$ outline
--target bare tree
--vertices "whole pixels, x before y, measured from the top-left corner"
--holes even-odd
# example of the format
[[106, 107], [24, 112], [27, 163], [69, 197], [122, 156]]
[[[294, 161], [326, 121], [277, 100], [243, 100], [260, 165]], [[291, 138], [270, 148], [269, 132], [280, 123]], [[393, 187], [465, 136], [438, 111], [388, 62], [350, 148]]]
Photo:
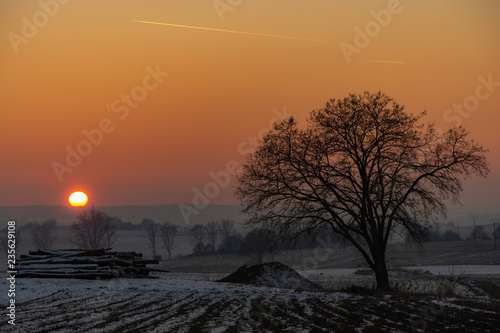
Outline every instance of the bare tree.
[[117, 238], [116, 229], [114, 222], [114, 218], [110, 217], [107, 213], [99, 211], [92, 206], [90, 210], [77, 214], [78, 221], [73, 224], [72, 228], [74, 232], [74, 242], [80, 249], [98, 249], [111, 247]]
[[217, 242], [219, 231], [219, 223], [215, 221], [209, 221], [205, 227], [206, 233], [208, 237], [209, 242], [214, 252], [216, 248], [216, 246], [215, 248]]
[[242, 235], [236, 233], [226, 238], [219, 248], [218, 251], [222, 253], [230, 254], [233, 253], [237, 253], [240, 249], [244, 239]]
[[40, 224], [37, 223], [33, 228], [31, 232], [33, 242], [36, 248], [41, 249], [50, 249], [54, 242], [56, 237], [55, 232], [57, 227], [57, 223], [55, 219], [50, 219]]
[[275, 232], [271, 230], [263, 228], [259, 228], [251, 231], [246, 235], [243, 242], [241, 246], [241, 252], [244, 254], [249, 254], [255, 257], [257, 264], [262, 264], [265, 253], [273, 254], [276, 245], [278, 240], [277, 236]]
[[173, 249], [175, 248], [174, 243], [174, 238], [176, 234], [177, 230], [177, 226], [172, 225], [170, 222], [165, 222], [160, 228], [160, 236], [167, 251], [168, 255], [168, 259], [170, 260]]
[[156, 259], [157, 254], [156, 253], [156, 245], [157, 235], [159, 230], [159, 226], [153, 220], [147, 219], [143, 219], [142, 224], [144, 227], [146, 232], [146, 236], [145, 236], [149, 243], [149, 245], [153, 255], [153, 259]]
[[331, 99], [323, 109], [312, 112], [307, 128], [299, 129], [293, 116], [276, 125], [263, 140], [255, 153], [249, 157], [241, 175], [236, 193], [244, 206], [244, 211], [251, 214], [250, 225], [264, 225], [277, 231], [281, 237], [292, 238], [306, 232], [314, 233], [326, 226], [343, 237], [357, 249], [374, 272], [379, 290], [389, 290], [390, 285], [386, 264], [386, 248], [393, 231], [407, 230], [416, 244], [422, 244], [428, 237], [427, 223], [437, 213], [446, 214], [446, 200], [458, 201], [463, 179], [475, 175], [486, 177], [488, 173], [486, 150], [469, 138], [469, 134], [461, 127], [454, 127], [443, 133], [436, 131], [433, 124], [426, 125], [420, 122], [425, 113], [415, 116], [404, 112], [404, 108], [382, 93], [371, 94], [367, 92], [362, 95], [352, 95], [340, 100]]
[[231, 237], [235, 234], [234, 225], [234, 221], [226, 219], [224, 219], [220, 221], [220, 226], [219, 226], [221, 237], [222, 235], [222, 243], [220, 247], [220, 251], [221, 250], [224, 252], [232, 252], [233, 245], [234, 241], [234, 237]]
[[220, 231], [223, 241], [227, 238], [233, 235], [234, 231], [234, 221], [225, 219], [222, 219], [220, 223]]
[[476, 225], [472, 232], [470, 237], [477, 240], [477, 239], [482, 240], [488, 240], [492, 239], [490, 238], [485, 230], [484, 226], [480, 225], [477, 226]]
[[190, 232], [193, 238], [195, 245], [203, 243], [205, 235], [205, 229], [202, 225], [198, 224], [197, 224], [190, 229]]

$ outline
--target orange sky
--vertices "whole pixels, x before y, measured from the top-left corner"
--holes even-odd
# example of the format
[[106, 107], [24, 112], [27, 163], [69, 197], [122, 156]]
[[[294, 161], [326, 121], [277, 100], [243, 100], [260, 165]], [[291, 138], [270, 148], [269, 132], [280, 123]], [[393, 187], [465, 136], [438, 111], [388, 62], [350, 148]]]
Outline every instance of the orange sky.
[[[212, 180], [208, 173], [224, 171], [229, 161], [245, 159], [237, 147], [266, 127], [275, 116], [274, 109], [294, 114], [303, 122], [311, 110], [322, 106], [330, 97], [342, 98], [350, 92], [383, 91], [415, 113], [428, 109], [428, 119], [444, 129], [452, 125], [442, 117], [460, 119], [476, 140], [490, 149], [491, 173], [487, 180], [477, 179], [467, 182], [463, 196], [463, 214], [484, 213], [500, 215], [500, 149], [498, 130], [500, 115], [500, 85], [479, 88], [483, 97], [467, 118], [446, 110], [475, 94], [481, 77], [500, 83], [500, 3], [496, 0], [343, 1], [253, 0], [232, 1], [231, 11], [218, 12], [213, 3], [228, 4], [228, 0], [212, 1], [70, 1], [64, 0], [21, 1], [9, 0], [0, 3], [1, 22], [0, 74], [1, 142], [0, 205], [66, 204], [67, 195], [74, 189], [85, 189], [95, 205], [154, 204], [192, 202], [195, 188], [201, 189]], [[97, 129], [105, 118], [109, 132], [71, 172], [56, 176], [53, 163], [65, 164], [67, 145], [73, 149], [86, 138], [81, 131]], [[138, 23], [131, 20], [139, 20], [331, 41], [330, 43], [220, 32]], [[342, 42], [355, 46], [355, 28], [363, 29], [372, 27], [370, 40], [347, 60], [340, 46]], [[235, 203], [230, 185], [209, 201], [214, 204]], [[148, 95], [132, 108], [119, 99], [132, 92]], [[169, 72], [155, 80], [149, 73], [158, 67], [160, 72]], [[383, 25], [374, 21], [373, 10], [386, 20]], [[147, 75], [146, 84], [152, 90], [145, 90], [143, 81]], [[395, 61], [403, 64], [370, 61]]]

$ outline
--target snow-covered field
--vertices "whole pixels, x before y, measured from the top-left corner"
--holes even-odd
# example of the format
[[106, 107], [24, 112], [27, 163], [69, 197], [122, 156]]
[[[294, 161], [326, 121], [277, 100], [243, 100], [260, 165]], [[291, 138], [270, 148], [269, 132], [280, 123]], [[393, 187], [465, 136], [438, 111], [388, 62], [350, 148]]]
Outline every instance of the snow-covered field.
[[[361, 332], [365, 331], [422, 332], [433, 331], [466, 332], [497, 332], [500, 325], [500, 302], [468, 283], [456, 283], [454, 296], [439, 294], [440, 285], [448, 282], [440, 278], [430, 279], [415, 279], [402, 276], [393, 278], [401, 292], [432, 293], [428, 296], [395, 295], [379, 297], [358, 295], [339, 292], [307, 292], [277, 288], [261, 287], [213, 282], [226, 274], [170, 273], [161, 275], [159, 279], [68, 280], [62, 279], [17, 279], [16, 284], [16, 326], [7, 324], [8, 316], [2, 315], [1, 331], [18, 332], [263, 332], [267, 331], [308, 332]], [[312, 280], [324, 285], [340, 279], [353, 284], [369, 284], [372, 277], [353, 275], [354, 271], [325, 270], [301, 273]], [[6, 295], [8, 287], [6, 279], [2, 277], [0, 287]], [[1, 304], [5, 309], [7, 298], [2, 296]]]

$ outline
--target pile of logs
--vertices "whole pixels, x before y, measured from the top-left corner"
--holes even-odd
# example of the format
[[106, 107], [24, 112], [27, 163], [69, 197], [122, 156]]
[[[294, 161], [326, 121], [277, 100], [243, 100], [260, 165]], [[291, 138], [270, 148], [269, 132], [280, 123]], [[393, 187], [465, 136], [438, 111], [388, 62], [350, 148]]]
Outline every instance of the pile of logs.
[[49, 278], [68, 278], [91, 279], [106, 279], [122, 277], [131, 278], [153, 278], [148, 274], [153, 271], [160, 272], [168, 272], [163, 270], [149, 268], [145, 266], [148, 264], [159, 264], [158, 260], [148, 260], [142, 259], [142, 254], [134, 252], [110, 252], [111, 249], [89, 250], [80, 250], [70, 249], [62, 250], [55, 249], [47, 250], [29, 251], [29, 255], [22, 255], [16, 262], [16, 277]]

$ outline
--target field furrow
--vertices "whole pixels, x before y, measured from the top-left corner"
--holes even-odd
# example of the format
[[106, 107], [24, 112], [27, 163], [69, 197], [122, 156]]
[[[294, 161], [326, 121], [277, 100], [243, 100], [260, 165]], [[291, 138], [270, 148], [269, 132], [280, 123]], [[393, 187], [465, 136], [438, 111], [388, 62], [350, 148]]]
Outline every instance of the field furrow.
[[[16, 326], [7, 325], [7, 319], [3, 318], [1, 323], [6, 332], [83, 332], [87, 333], [114, 332], [199, 332], [203, 333], [270, 332], [441, 332], [463, 331], [487, 333], [496, 331], [500, 325], [500, 301], [489, 296], [447, 298], [437, 295], [388, 295], [384, 297], [369, 296], [332, 292], [303, 292], [284, 289], [219, 283], [207, 281], [160, 280], [128, 280], [126, 285], [114, 284], [104, 284], [94, 281], [82, 281], [79, 289], [66, 285], [61, 280], [61, 291], [20, 302], [16, 305]], [[36, 281], [36, 287], [53, 287], [48, 281]]]

